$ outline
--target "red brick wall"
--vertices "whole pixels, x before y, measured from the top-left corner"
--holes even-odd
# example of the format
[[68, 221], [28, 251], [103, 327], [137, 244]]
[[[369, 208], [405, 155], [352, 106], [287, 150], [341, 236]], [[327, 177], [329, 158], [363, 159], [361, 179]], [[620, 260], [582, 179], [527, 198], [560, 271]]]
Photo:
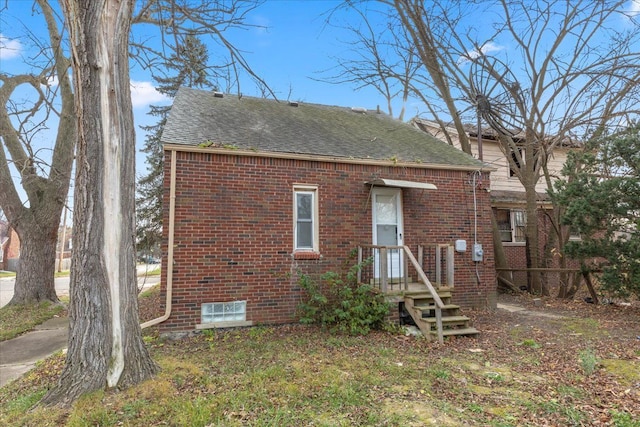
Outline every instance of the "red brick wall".
[[[302, 299], [296, 276], [298, 271], [311, 274], [342, 270], [355, 262], [348, 255], [359, 244], [370, 244], [372, 239], [370, 187], [364, 183], [375, 177], [432, 182], [439, 190], [403, 189], [405, 243], [417, 254], [418, 244], [452, 243], [457, 239], [466, 239], [469, 251], [455, 256], [455, 301], [463, 306], [495, 307], [495, 285], [493, 251], [491, 240], [489, 194], [479, 187], [476, 191], [478, 214], [478, 241], [484, 244], [484, 263], [471, 263], [470, 247], [473, 242], [474, 216], [473, 184], [467, 171], [444, 171], [388, 166], [362, 165], [204, 153], [177, 152], [176, 196], [172, 315], [162, 326], [164, 331], [191, 330], [200, 322], [201, 303], [247, 300], [247, 320], [257, 323], [284, 323], [296, 321], [296, 309]], [[293, 184], [318, 185], [319, 214], [320, 260], [293, 260]], [[165, 166], [164, 224], [168, 224], [170, 155], [167, 151]], [[168, 226], [164, 226], [163, 266], [167, 265]], [[166, 284], [166, 268], [162, 268], [162, 283]]]
[[[557, 251], [557, 238], [553, 229], [553, 225], [549, 216], [552, 215], [552, 211], [539, 208], [537, 212], [538, 230], [538, 249], [540, 264], [540, 268], [559, 268], [561, 265], [561, 259], [562, 255]], [[505, 254], [509, 268], [526, 269], [526, 249], [524, 243], [516, 245], [514, 244], [504, 246]], [[561, 280], [561, 275], [556, 272], [546, 272], [542, 274], [542, 280], [552, 288], [558, 285], [558, 281]], [[518, 286], [527, 286], [527, 281], [526, 272], [520, 271], [511, 273], [512, 282]], [[574, 269], [579, 268], [579, 262], [572, 260], [567, 260], [566, 268], [570, 268]], [[545, 252], [549, 257], [545, 264]]]
[[0, 250], [3, 250], [3, 261], [0, 265], [0, 269], [8, 270], [10, 268], [15, 270], [16, 266], [20, 256], [20, 241], [18, 236], [16, 232], [13, 228], [9, 228], [9, 240], [5, 242], [4, 248], [0, 248]]

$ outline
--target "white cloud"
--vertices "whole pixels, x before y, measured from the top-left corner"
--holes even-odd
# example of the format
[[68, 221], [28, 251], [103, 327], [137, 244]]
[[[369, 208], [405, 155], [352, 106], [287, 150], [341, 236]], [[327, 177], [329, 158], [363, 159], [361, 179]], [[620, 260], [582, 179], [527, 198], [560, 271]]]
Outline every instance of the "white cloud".
[[130, 85], [131, 89], [132, 104], [134, 108], [147, 106], [151, 104], [165, 103], [170, 101], [170, 98], [158, 92], [150, 82], [138, 81], [134, 81], [132, 80]]
[[640, 14], [640, 0], [631, 0], [629, 4], [628, 11], [629, 12], [627, 12], [629, 16], [635, 16]]
[[14, 58], [19, 56], [21, 52], [22, 48], [20, 41], [16, 39], [12, 40], [0, 34], [0, 60], [6, 60]]
[[51, 87], [55, 87], [59, 85], [59, 80], [57, 76], [55, 75], [54, 75], [47, 78], [47, 82], [46, 86]]
[[498, 45], [491, 41], [489, 41], [482, 45], [479, 50], [468, 51], [465, 56], [461, 56], [458, 60], [458, 66], [469, 61], [477, 58], [483, 55], [486, 55], [492, 52], [502, 51], [505, 48], [499, 45]]

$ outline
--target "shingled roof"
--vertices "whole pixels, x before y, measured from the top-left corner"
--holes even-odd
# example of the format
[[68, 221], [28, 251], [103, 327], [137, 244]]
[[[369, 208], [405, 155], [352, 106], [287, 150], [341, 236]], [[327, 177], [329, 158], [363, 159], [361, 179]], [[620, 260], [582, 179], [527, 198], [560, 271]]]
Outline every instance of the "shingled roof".
[[391, 118], [386, 114], [360, 108], [351, 108], [302, 103], [293, 103], [257, 98], [226, 95], [183, 87], [178, 91], [162, 135], [162, 143], [189, 146], [229, 147], [260, 152], [297, 154], [354, 159], [389, 160], [477, 169], [482, 168], [482, 163], [451, 146], [405, 123]]

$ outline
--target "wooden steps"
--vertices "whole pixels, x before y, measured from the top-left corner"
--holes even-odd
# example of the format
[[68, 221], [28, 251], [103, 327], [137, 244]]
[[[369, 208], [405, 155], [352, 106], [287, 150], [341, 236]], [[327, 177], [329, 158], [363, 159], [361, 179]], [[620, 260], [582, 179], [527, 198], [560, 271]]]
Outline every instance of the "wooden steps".
[[[479, 334], [480, 332], [476, 329], [472, 327], [467, 328], [449, 329], [443, 329], [443, 336], [474, 336]], [[433, 337], [437, 337], [437, 331], [432, 331], [431, 334]]]
[[[438, 337], [436, 314], [436, 307], [433, 296], [429, 292], [421, 291], [416, 292], [406, 292], [403, 296], [405, 308], [425, 337], [430, 340]], [[451, 303], [452, 293], [450, 288], [438, 290], [438, 294], [444, 305], [442, 308], [442, 318], [443, 336], [474, 336], [479, 334], [479, 331], [472, 326], [470, 318], [461, 314], [459, 306]]]

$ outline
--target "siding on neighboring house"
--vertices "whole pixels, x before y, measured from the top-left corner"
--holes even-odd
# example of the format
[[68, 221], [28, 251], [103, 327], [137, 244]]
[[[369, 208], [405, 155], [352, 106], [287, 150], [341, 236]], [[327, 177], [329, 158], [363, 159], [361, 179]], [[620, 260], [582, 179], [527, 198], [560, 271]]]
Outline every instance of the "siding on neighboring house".
[[[524, 193], [524, 189], [517, 177], [510, 175], [510, 170], [508, 162], [498, 143], [495, 140], [488, 137], [483, 137], [481, 141], [482, 145], [483, 161], [496, 169], [491, 174], [491, 191], [519, 192]], [[560, 146], [555, 148], [552, 154], [547, 160], [547, 166], [553, 181], [557, 179], [567, 158], [567, 154], [572, 148], [564, 146]], [[441, 130], [435, 123], [423, 120], [417, 120], [417, 127], [439, 139], [445, 140]], [[474, 136], [470, 137], [471, 150], [474, 157], [478, 159], [478, 143], [475, 134], [475, 128], [473, 128]], [[541, 194], [546, 194], [547, 188], [546, 182], [542, 176], [536, 186], [536, 191]], [[449, 129], [450, 134], [453, 135], [452, 142], [454, 147], [461, 150], [460, 142], [454, 129]]]
[[[511, 176], [508, 162], [498, 143], [489, 131], [483, 132], [482, 142], [483, 161], [496, 169], [491, 174], [490, 188], [491, 192], [491, 202], [493, 209], [525, 211], [525, 192], [524, 188], [516, 176]], [[552, 214], [550, 201], [547, 194], [548, 187], [545, 178], [541, 177], [536, 186], [539, 207], [537, 217], [539, 228], [539, 246], [538, 251], [541, 256], [549, 252], [551, 247], [556, 243], [549, 237], [555, 235], [548, 217]], [[566, 146], [559, 146], [554, 149], [552, 154], [547, 160], [547, 166], [551, 176], [552, 183], [561, 177], [561, 172], [570, 150], [575, 149], [576, 144]], [[506, 258], [510, 268], [519, 269], [526, 269], [526, 256], [525, 241], [515, 243], [503, 243]], [[442, 131], [436, 123], [430, 121], [415, 119], [413, 124], [418, 128], [441, 140], [445, 140]], [[477, 131], [475, 127], [469, 125], [471, 149], [474, 157], [478, 157], [478, 148]], [[526, 286], [526, 272], [513, 272], [511, 277], [515, 285]], [[555, 268], [560, 266], [560, 254], [553, 253], [548, 264], [540, 267]], [[461, 146], [455, 130], [451, 128], [449, 132], [452, 137], [453, 146], [461, 151]], [[551, 283], [558, 280], [558, 273], [543, 273], [543, 279]], [[576, 268], [578, 264], [574, 261], [569, 263], [568, 268]]]

